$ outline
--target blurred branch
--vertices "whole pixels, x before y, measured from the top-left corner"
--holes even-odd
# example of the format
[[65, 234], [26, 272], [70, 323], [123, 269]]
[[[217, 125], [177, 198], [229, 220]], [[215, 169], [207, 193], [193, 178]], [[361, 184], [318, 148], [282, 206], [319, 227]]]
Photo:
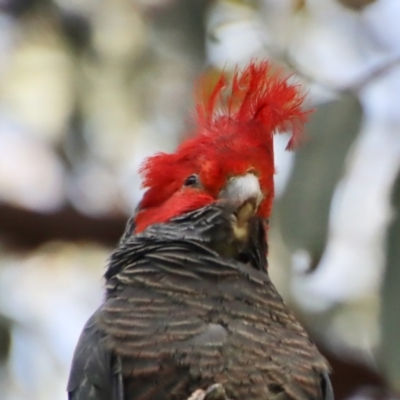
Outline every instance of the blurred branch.
[[374, 67], [370, 67], [363, 71], [351, 82], [345, 82], [344, 84], [327, 79], [321, 76], [317, 76], [309, 71], [300, 66], [290, 57], [287, 54], [284, 58], [285, 63], [301, 77], [308, 82], [315, 83], [324, 87], [329, 90], [346, 93], [356, 93], [367, 84], [387, 72], [393, 67], [400, 64], [400, 55], [391, 56], [391, 58], [382, 62], [378, 62]]
[[359, 11], [363, 9], [365, 7], [375, 2], [377, 0], [338, 0], [341, 4], [353, 10]]
[[108, 245], [114, 246], [117, 242], [122, 234], [124, 229], [126, 218], [125, 216], [117, 217], [110, 217], [99, 219], [89, 217], [81, 214], [70, 208], [66, 208], [55, 213], [43, 214], [33, 212], [25, 209], [17, 208], [4, 204], [0, 206], [0, 237], [3, 237], [4, 241], [19, 247], [35, 247], [49, 240], [93, 240]]

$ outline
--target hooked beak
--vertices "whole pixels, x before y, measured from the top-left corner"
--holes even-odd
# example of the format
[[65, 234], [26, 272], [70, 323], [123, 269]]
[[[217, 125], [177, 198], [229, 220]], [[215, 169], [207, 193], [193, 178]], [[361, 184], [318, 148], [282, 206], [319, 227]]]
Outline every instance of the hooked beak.
[[255, 214], [263, 197], [258, 179], [253, 173], [248, 173], [244, 175], [231, 178], [227, 185], [221, 192], [219, 198], [225, 199], [234, 204], [237, 208], [235, 214], [237, 219], [236, 224], [240, 226], [248, 222], [251, 217]]

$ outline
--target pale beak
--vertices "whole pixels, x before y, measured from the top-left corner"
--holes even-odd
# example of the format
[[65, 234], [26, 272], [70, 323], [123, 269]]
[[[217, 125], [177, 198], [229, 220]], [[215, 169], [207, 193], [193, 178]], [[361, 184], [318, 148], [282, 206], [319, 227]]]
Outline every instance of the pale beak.
[[239, 204], [242, 204], [248, 201], [252, 201], [257, 206], [259, 205], [262, 199], [262, 194], [258, 178], [252, 173], [248, 173], [244, 175], [231, 178], [224, 189], [221, 192], [219, 198], [226, 199]]
[[237, 222], [240, 226], [243, 223], [248, 221], [255, 213], [263, 197], [258, 178], [253, 173], [248, 173], [244, 175], [231, 178], [227, 185], [221, 192], [219, 198], [227, 200], [237, 206], [237, 210], [235, 214], [237, 218]]

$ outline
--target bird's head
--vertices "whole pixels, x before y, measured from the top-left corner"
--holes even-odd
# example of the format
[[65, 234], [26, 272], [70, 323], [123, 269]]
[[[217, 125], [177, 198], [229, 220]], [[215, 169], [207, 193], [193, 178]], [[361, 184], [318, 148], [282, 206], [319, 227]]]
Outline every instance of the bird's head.
[[[196, 108], [195, 131], [193, 136], [181, 144], [173, 154], [159, 153], [147, 159], [141, 168], [143, 179], [143, 186], [147, 189], [139, 206], [135, 219], [136, 233], [143, 231], [152, 224], [166, 222], [175, 217], [216, 202], [227, 202], [234, 207], [236, 219], [235, 234], [242, 235], [241, 229], [252, 216], [256, 215], [264, 219], [269, 218], [274, 195], [274, 185], [273, 181], [274, 167], [273, 133], [292, 129], [293, 134], [287, 147], [293, 146], [298, 139], [300, 130], [307, 113], [302, 110], [303, 97], [297, 85], [291, 84], [278, 73], [272, 73], [268, 62], [252, 63], [242, 71], [235, 71], [230, 86], [222, 75], [206, 102], [199, 102]], [[230, 95], [224, 95], [228, 89]]]

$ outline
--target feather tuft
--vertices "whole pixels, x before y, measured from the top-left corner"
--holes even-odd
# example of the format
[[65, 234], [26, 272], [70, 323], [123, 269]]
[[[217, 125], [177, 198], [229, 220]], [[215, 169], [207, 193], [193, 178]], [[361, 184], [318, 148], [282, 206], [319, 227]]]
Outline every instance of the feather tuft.
[[[273, 71], [268, 61], [258, 62], [252, 61], [243, 71], [235, 70], [230, 87], [230, 92], [228, 96], [224, 96], [224, 91], [229, 90], [226, 77], [222, 74], [210, 96], [200, 96], [203, 102], [197, 105], [197, 111], [196, 122], [201, 132], [201, 127], [210, 130], [218, 130], [222, 120], [229, 119], [229, 124], [251, 125], [256, 123], [263, 126], [267, 134], [279, 132], [292, 131], [292, 135], [286, 148], [292, 151], [302, 140], [302, 127], [309, 113], [302, 108], [305, 96], [301, 91], [300, 85], [288, 83], [291, 77], [284, 77], [281, 71]], [[204, 89], [204, 80], [198, 85]]]
[[[258, 209], [258, 215], [266, 219], [270, 215], [274, 194], [274, 162], [273, 133], [292, 130], [287, 149], [293, 149], [300, 142], [303, 124], [309, 112], [303, 110], [304, 95], [301, 91], [299, 85], [292, 84], [280, 72], [273, 71], [268, 62], [252, 62], [242, 71], [236, 69], [231, 80], [223, 74], [216, 79], [216, 74], [204, 76], [197, 87], [197, 103], [193, 136], [184, 141], [173, 154], [159, 153], [147, 159], [140, 170], [143, 177], [143, 187], [147, 188], [140, 205], [136, 220], [138, 226], [136, 233], [150, 224], [163, 221], [218, 200], [221, 191], [231, 177], [245, 174], [250, 171], [256, 174], [262, 189], [263, 199]], [[190, 188], [185, 183], [187, 178], [194, 174], [198, 179], [197, 187]]]

